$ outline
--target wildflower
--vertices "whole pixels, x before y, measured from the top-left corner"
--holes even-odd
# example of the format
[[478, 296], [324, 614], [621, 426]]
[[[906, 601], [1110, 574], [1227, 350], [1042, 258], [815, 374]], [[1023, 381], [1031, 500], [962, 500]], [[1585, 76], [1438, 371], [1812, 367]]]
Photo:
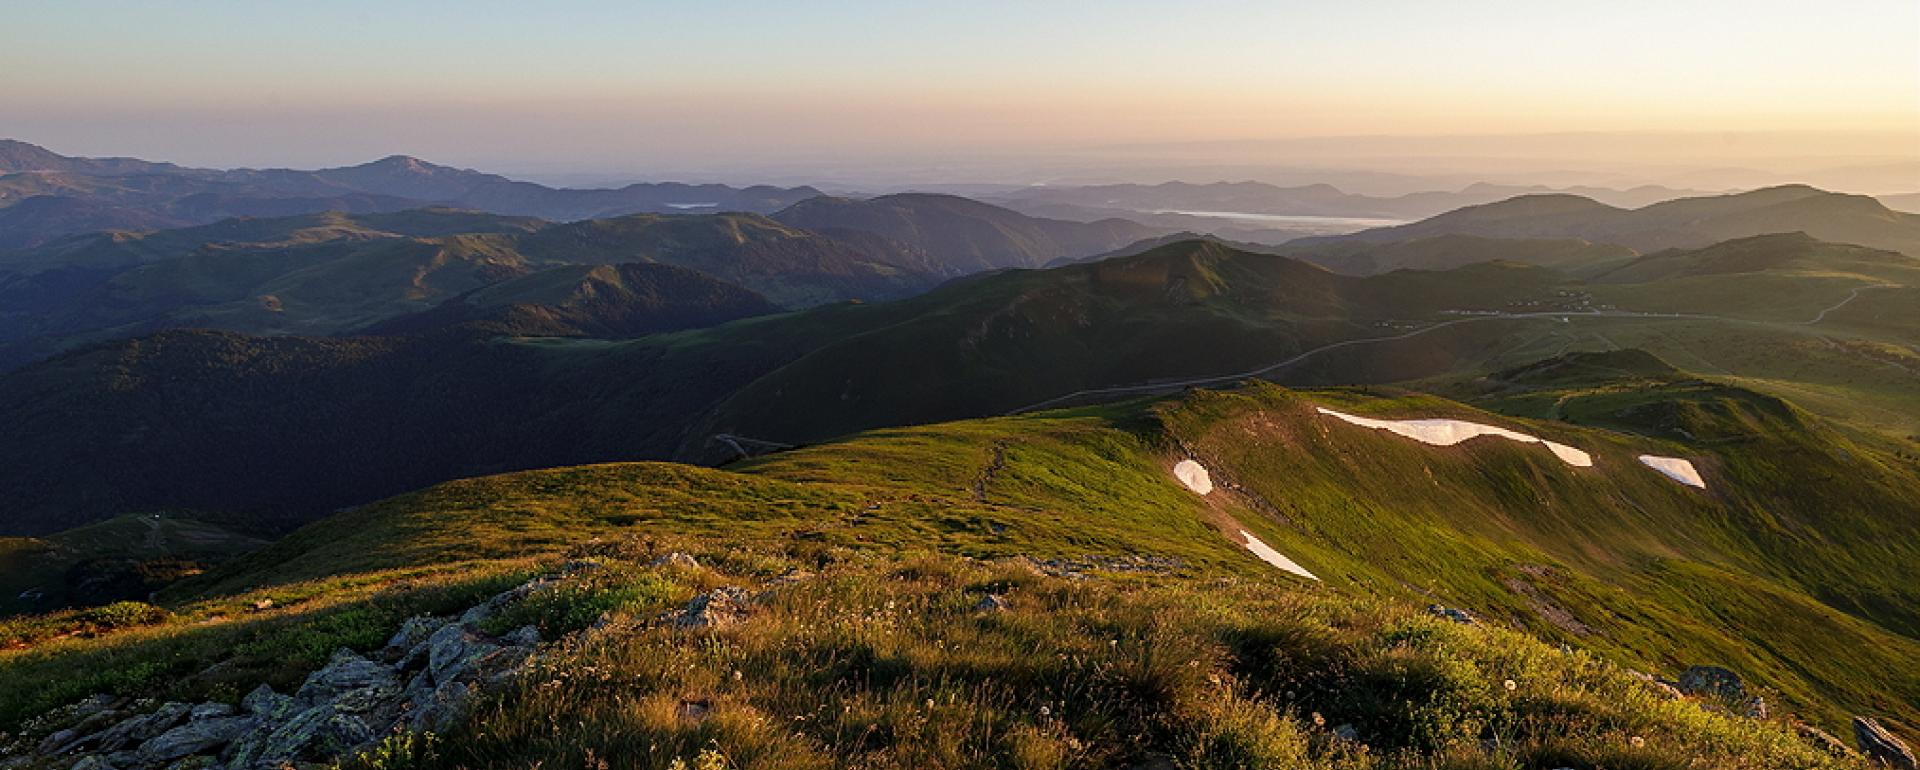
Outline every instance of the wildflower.
[[1038, 712], [1041, 717], [1050, 717], [1051, 713], [1050, 706], [1042, 705]]
[[1629, 740], [1630, 745], [1636, 748], [1641, 748], [1645, 746], [1645, 739], [1640, 736], [1632, 736]]
[[1517, 689], [1517, 683], [1512, 679], [1507, 679], [1503, 681], [1503, 686], [1507, 691], [1512, 692]]

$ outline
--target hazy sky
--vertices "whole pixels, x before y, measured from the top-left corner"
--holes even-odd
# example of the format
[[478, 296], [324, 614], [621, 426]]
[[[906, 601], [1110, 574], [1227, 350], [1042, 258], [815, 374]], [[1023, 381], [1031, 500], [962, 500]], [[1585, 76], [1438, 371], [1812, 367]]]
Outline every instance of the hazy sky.
[[[1043, 158], [1190, 145], [1298, 151], [1247, 141], [1304, 137], [1486, 135], [1574, 132], [1768, 132], [1770, 152], [1846, 161], [1920, 157], [1920, 3], [1913, 0], [1608, 0], [1604, 1], [1472, 0], [981, 2], [489, 2], [277, 2], [26, 0], [9, 4], [0, 34], [0, 133], [76, 154], [127, 154], [211, 166], [345, 164], [401, 151], [463, 166], [580, 171], [895, 162], [938, 164], [969, 158]], [[1666, 163], [1689, 149], [1653, 150], [1603, 160]], [[1752, 163], [1736, 155], [1699, 162]]]

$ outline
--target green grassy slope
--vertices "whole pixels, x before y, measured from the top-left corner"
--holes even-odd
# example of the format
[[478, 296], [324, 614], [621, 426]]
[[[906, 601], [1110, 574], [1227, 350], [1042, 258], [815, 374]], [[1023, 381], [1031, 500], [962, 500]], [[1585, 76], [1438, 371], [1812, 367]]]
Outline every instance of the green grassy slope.
[[122, 599], [141, 599], [172, 581], [203, 572], [208, 566], [260, 548], [267, 542], [203, 522], [158, 514], [127, 515], [39, 538], [0, 538], [0, 616], [26, 612], [43, 612], [61, 607], [99, 605]]
[[[884, 564], [904, 553], [928, 550], [981, 558], [1173, 557], [1165, 586], [1202, 586], [1219, 577], [1326, 594], [1343, 604], [1377, 599], [1451, 605], [1621, 663], [1668, 674], [1687, 664], [1718, 663], [1739, 670], [1776, 708], [1835, 729], [1847, 713], [1874, 713], [1912, 722], [1920, 713], [1920, 684], [1907, 664], [1919, 654], [1911, 531], [1920, 524], [1920, 479], [1913, 462], [1849, 441], [1781, 402], [1734, 389], [1645, 388], [1633, 408], [1581, 404], [1566, 411], [1621, 430], [1501, 417], [1436, 397], [1339, 391], [1302, 393], [1255, 385], [1163, 401], [877, 431], [716, 469], [663, 464], [615, 464], [544, 470], [452, 482], [329, 517], [252, 556], [174, 589], [167, 602], [188, 617], [255, 596], [275, 597], [292, 612], [330, 586], [365, 586], [390, 574], [443, 568], [484, 576], [541, 555], [558, 555], [591, 538], [694, 539], [720, 549], [771, 551], [809, 565]], [[1456, 447], [1434, 447], [1319, 415], [1317, 405], [1387, 418], [1453, 416], [1510, 426], [1590, 451], [1595, 467], [1571, 468], [1538, 446], [1482, 438]], [[18, 654], [0, 687], [45, 686], [43, 677], [95, 654], [97, 643], [75, 641]], [[242, 631], [186, 624], [143, 631], [115, 654], [126, 666], [205, 634]], [[1709, 479], [1706, 491], [1682, 487], [1632, 459], [1643, 452], [1689, 457]], [[1312, 585], [1260, 563], [1237, 543], [1244, 528], [1326, 580]], [[1211, 469], [1217, 490], [1203, 498], [1178, 485], [1169, 469], [1185, 457]], [[156, 682], [135, 677], [119, 686], [137, 689]], [[1666, 429], [1668, 423], [1688, 426], [1690, 439]], [[1335, 708], [1308, 698], [1295, 707]]]
[[[1316, 404], [1378, 416], [1457, 416], [1500, 423], [1500, 418], [1427, 396], [1382, 398], [1341, 391], [1306, 397], [1268, 386], [1195, 396], [1149, 408], [1136, 406], [891, 430], [763, 458], [723, 472], [654, 465], [589, 467], [459, 482], [331, 519], [257, 557], [273, 570], [239, 571], [219, 588], [446, 559], [510, 555], [625, 526], [766, 541], [797, 539], [851, 547], [925, 546], [975, 556], [1155, 553], [1242, 575], [1264, 570], [1217, 530], [1243, 526], [1336, 586], [1437, 600], [1516, 621], [1535, 633], [1665, 669], [1700, 662], [1735, 662], [1794, 704], [1832, 722], [1836, 705], [1911, 712], [1920, 681], [1904, 679], [1900, 659], [1920, 651], [1920, 603], [1909, 568], [1920, 545], [1903, 535], [1920, 526], [1920, 480], [1914, 463], [1850, 441], [1782, 402], [1722, 385], [1652, 387], [1640, 380], [1634, 408], [1577, 400], [1563, 407], [1566, 419], [1630, 430], [1623, 433], [1537, 423], [1522, 428], [1595, 454], [1595, 468], [1569, 468], [1538, 447], [1486, 440], [1443, 449], [1335, 421], [1311, 411]], [[1706, 492], [1684, 488], [1634, 461], [1641, 452], [1691, 457], [1710, 479]], [[1197, 457], [1229, 491], [1201, 500], [1171, 482], [1167, 468], [1182, 455]]]
[[1623, 246], [1571, 239], [1492, 238], [1449, 234], [1384, 243], [1334, 240], [1294, 249], [1282, 248], [1282, 252], [1344, 274], [1371, 275], [1401, 269], [1444, 270], [1487, 261], [1510, 261], [1558, 269], [1576, 276], [1606, 270], [1633, 259], [1638, 253]]

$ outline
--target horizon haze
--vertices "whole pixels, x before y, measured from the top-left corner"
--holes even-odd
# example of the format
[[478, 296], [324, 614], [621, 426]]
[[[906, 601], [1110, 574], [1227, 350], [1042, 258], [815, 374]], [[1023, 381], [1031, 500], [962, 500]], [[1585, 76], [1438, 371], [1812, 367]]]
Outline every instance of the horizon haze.
[[75, 155], [128, 155], [208, 168], [345, 166], [397, 153], [559, 184], [651, 180], [816, 183], [866, 190], [939, 183], [1289, 179], [1313, 173], [1368, 172], [1413, 178], [1362, 192], [1407, 191], [1447, 180], [1745, 188], [1797, 180], [1869, 193], [1920, 192], [1920, 6], [1893, 0], [1857, 0], [1821, 5], [1721, 2], [1535, 4], [1490, 0], [1442, 5], [1208, 2], [1172, 11], [1142, 2], [1105, 3], [1097, 10], [1017, 3], [929, 10], [853, 1], [797, 6], [759, 2], [721, 12], [692, 5], [573, 1], [528, 8], [506, 3], [339, 3], [293, 10], [210, 0], [163, 5], [86, 0], [15, 8], [0, 36], [0, 69], [32, 76], [0, 79], [0, 134]]

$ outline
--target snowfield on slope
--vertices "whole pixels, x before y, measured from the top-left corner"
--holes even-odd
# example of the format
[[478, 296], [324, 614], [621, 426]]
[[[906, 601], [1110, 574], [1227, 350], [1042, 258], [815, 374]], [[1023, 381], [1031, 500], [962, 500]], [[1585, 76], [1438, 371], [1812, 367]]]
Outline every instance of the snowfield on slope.
[[1245, 547], [1260, 559], [1280, 569], [1318, 582], [1319, 578], [1245, 530], [1240, 530], [1239, 534], [1245, 539]]
[[1492, 436], [1524, 443], [1541, 443], [1567, 465], [1578, 467], [1593, 467], [1593, 460], [1589, 454], [1573, 447], [1495, 426], [1442, 418], [1399, 420], [1385, 420], [1360, 417], [1317, 406], [1317, 411], [1355, 425], [1387, 431], [1431, 445], [1450, 446], [1481, 436]]
[[[1243, 529], [1238, 532], [1245, 542], [1241, 544], [1258, 558], [1275, 567], [1318, 582], [1319, 578]], [[1213, 489], [1209, 471], [1193, 459], [1180, 460], [1173, 467], [1173, 473], [1178, 480], [1191, 491], [1202, 496], [1210, 494]]]
[[1683, 484], [1702, 489], [1707, 488], [1704, 480], [1692, 463], [1687, 459], [1650, 455], [1640, 455], [1638, 458], [1641, 463]]
[[1210, 493], [1213, 487], [1209, 471], [1194, 460], [1189, 459], [1180, 461], [1173, 468], [1173, 473], [1182, 484], [1197, 494], [1204, 496]]

